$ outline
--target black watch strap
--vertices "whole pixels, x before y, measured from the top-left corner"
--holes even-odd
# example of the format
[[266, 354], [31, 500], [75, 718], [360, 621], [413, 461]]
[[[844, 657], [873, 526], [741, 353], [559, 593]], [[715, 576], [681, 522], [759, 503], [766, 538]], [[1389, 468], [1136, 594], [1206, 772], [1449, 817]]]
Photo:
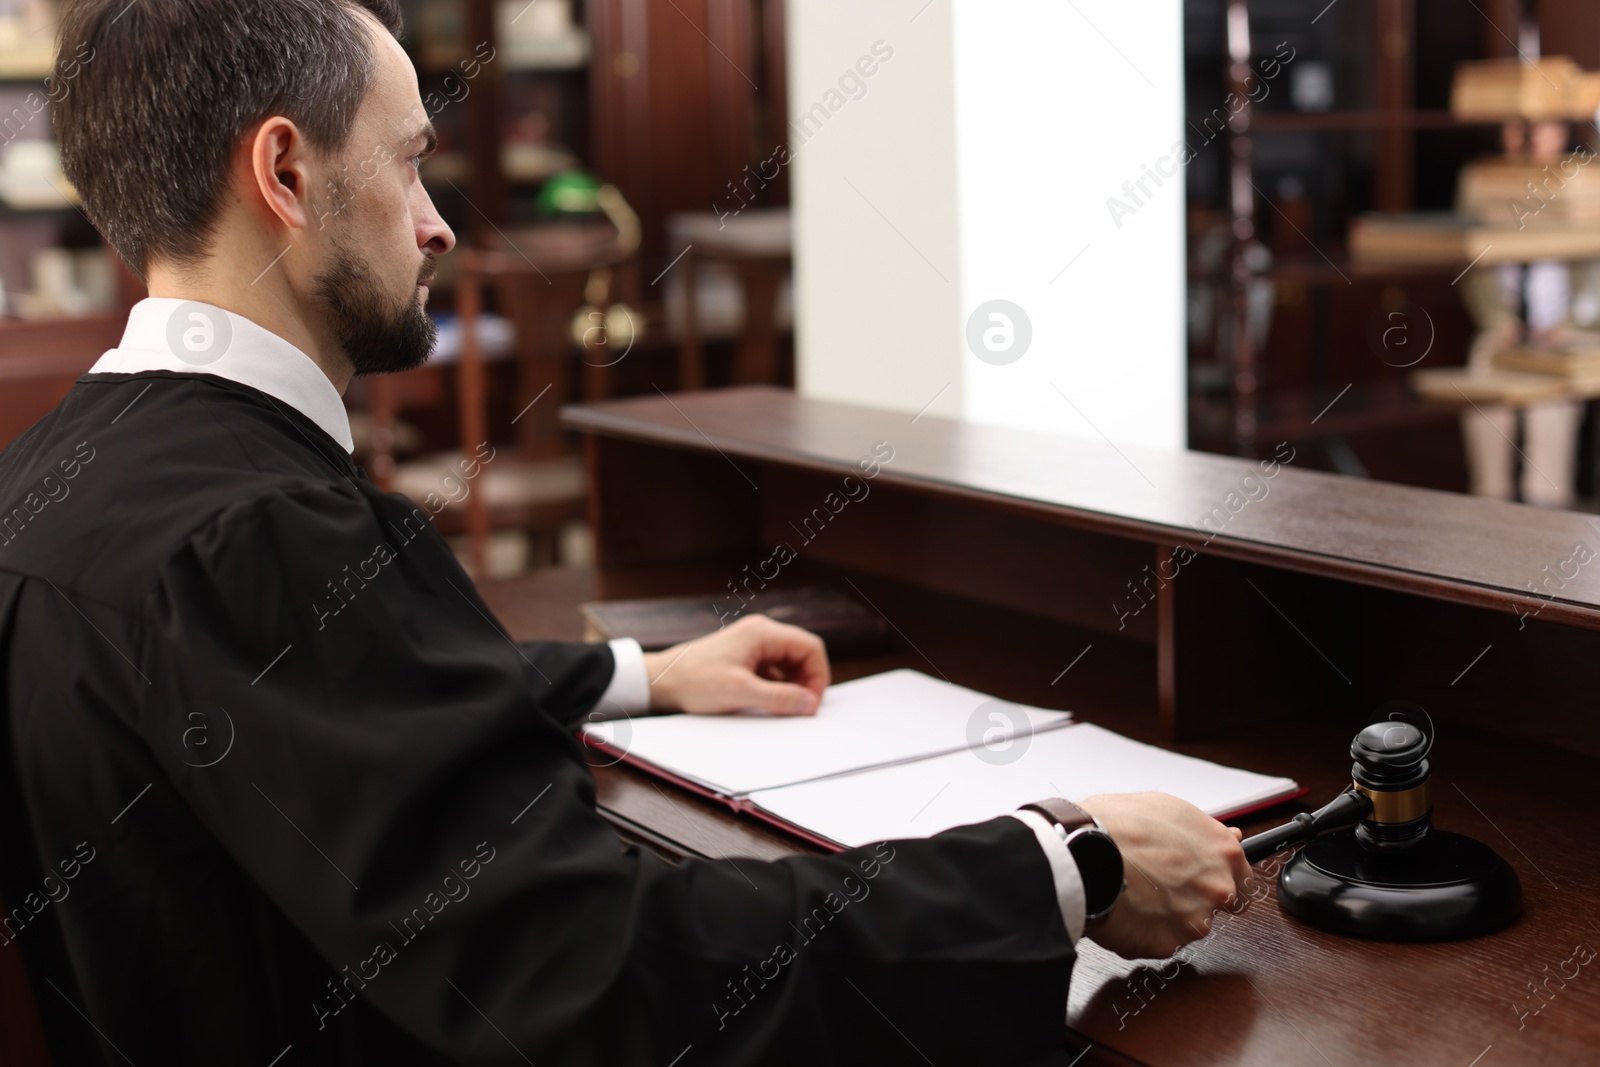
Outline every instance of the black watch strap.
[[1044, 815], [1053, 822], [1065, 828], [1068, 833], [1080, 827], [1089, 826], [1099, 827], [1098, 822], [1091, 815], [1075, 804], [1062, 798], [1049, 798], [1027, 804], [1022, 806], [1022, 810], [1032, 810]]
[[1077, 805], [1062, 798], [1050, 798], [1023, 805], [1022, 810], [1030, 810], [1043, 815], [1057, 825], [1078, 868], [1084, 889], [1087, 926], [1094, 926], [1106, 919], [1125, 889], [1124, 865], [1116, 844], [1093, 817]]

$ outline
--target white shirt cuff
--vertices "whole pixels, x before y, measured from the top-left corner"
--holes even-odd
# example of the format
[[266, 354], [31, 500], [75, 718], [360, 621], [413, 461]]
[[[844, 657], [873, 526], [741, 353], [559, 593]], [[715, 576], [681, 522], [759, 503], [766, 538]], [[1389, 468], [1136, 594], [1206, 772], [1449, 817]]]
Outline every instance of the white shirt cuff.
[[641, 645], [634, 638], [619, 638], [608, 642], [614, 656], [615, 667], [613, 677], [597, 703], [598, 710], [632, 714], [650, 710], [650, 691], [648, 674]]
[[1084, 932], [1086, 912], [1085, 895], [1080, 873], [1075, 861], [1062, 836], [1058, 833], [1056, 824], [1037, 812], [1029, 810], [1018, 810], [1007, 814], [1032, 828], [1050, 866], [1060, 911], [1071, 942], [1075, 945]]

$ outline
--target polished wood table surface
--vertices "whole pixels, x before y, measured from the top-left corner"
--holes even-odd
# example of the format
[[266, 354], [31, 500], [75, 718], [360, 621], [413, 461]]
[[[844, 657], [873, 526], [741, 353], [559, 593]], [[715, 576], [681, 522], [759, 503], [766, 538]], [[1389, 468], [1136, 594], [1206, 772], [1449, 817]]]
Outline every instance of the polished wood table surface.
[[[1440, 1065], [1444, 1067], [1591, 1063], [1600, 1058], [1600, 961], [1583, 962], [1585, 949], [1600, 948], [1600, 851], [1593, 808], [1600, 767], [1588, 757], [1471, 728], [1441, 727], [1433, 756], [1437, 825], [1480, 838], [1503, 854], [1522, 878], [1526, 914], [1507, 931], [1465, 942], [1416, 946], [1357, 941], [1315, 931], [1285, 916], [1270, 892], [1273, 863], [1258, 864], [1262, 888], [1239, 914], [1218, 916], [1212, 934], [1169, 961], [1125, 961], [1089, 943], [1081, 943], [1070, 996], [1067, 1047], [1090, 1050], [1081, 1062], [1168, 1065]], [[1080, 717], [1152, 743], [1162, 739], [1154, 709], [1087, 675], [1050, 680], [1061, 667], [1061, 653], [1024, 647], [1023, 662], [1038, 657], [1029, 678], [935, 614], [907, 613], [893, 619], [920, 652], [835, 663], [835, 678], [844, 679], [900, 665], [938, 669], [953, 681], [1018, 700], [1071, 709]], [[771, 859], [811, 851], [811, 846], [627, 766], [595, 766], [599, 803], [623, 834], [667, 855]], [[712, 561], [698, 565], [545, 571], [483, 586], [484, 595], [510, 632], [519, 639], [577, 640], [583, 631], [576, 605], [591, 599], [704, 592], [725, 569]], [[1291, 775], [1311, 789], [1311, 802], [1330, 798], [1348, 783], [1348, 744], [1362, 717], [1354, 714], [1317, 721], [1296, 719], [1266, 730], [1171, 745], [1179, 751], [1268, 773]], [[1028, 641], [978, 604], [953, 603], [1009, 648]], [[1300, 807], [1287, 807], [1240, 822], [1249, 833], [1280, 821]], [[1139, 668], [1138, 652], [1110, 647], [1111, 673]], [[1248, 670], [1248, 650], [1240, 650], [1239, 668]]]

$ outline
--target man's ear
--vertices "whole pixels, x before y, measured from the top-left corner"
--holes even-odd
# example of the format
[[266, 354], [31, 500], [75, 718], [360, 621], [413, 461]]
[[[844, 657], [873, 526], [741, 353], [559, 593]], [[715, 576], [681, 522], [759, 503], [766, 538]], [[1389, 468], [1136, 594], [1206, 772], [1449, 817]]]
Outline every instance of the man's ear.
[[315, 224], [310, 189], [310, 165], [307, 142], [293, 122], [280, 115], [264, 121], [256, 132], [249, 151], [250, 175], [263, 203], [290, 230], [307, 230]]

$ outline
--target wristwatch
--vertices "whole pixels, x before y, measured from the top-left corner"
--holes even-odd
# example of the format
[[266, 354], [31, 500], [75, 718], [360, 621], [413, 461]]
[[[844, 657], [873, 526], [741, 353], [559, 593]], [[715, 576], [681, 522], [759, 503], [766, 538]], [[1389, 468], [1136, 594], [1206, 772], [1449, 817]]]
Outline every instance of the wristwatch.
[[1096, 926], [1107, 919], [1126, 887], [1123, 861], [1119, 848], [1095, 818], [1072, 802], [1059, 798], [1051, 798], [1024, 805], [1022, 809], [1036, 812], [1048, 818], [1055, 826], [1076, 862], [1084, 888], [1086, 928]]

